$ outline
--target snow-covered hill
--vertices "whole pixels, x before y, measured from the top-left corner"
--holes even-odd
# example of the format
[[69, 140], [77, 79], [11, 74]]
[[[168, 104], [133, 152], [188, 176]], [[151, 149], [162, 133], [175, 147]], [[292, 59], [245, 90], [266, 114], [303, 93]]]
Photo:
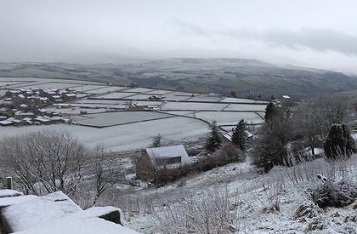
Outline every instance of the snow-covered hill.
[[331, 208], [321, 209], [310, 201], [304, 189], [317, 187], [320, 182], [315, 175], [320, 174], [338, 180], [344, 177], [354, 180], [357, 175], [357, 155], [354, 155], [351, 159], [333, 164], [329, 164], [323, 159], [319, 159], [289, 168], [285, 167], [276, 167], [266, 175], [258, 174], [249, 162], [232, 164], [184, 179], [174, 184], [159, 188], [150, 188], [132, 192], [121, 197], [121, 207], [126, 213], [128, 220], [128, 226], [140, 232], [147, 233], [289, 233], [356, 233], [357, 225], [356, 205], [352, 205], [342, 208]]

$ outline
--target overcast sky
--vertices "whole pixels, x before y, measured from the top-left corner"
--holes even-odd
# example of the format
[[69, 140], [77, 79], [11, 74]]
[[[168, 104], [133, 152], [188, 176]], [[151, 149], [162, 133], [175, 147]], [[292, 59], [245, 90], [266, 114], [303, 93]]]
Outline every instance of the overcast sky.
[[19, 61], [66, 62], [112, 62], [119, 58], [214, 57], [256, 58], [269, 62], [330, 69], [357, 73], [357, 0], [185, 0], [0, 0], [0, 61], [7, 62]]

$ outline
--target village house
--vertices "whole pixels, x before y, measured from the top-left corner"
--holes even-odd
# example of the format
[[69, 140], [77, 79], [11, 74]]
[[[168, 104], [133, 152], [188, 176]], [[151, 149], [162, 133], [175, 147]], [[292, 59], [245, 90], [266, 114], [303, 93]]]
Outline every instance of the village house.
[[142, 154], [138, 159], [136, 165], [136, 177], [141, 180], [151, 180], [154, 178], [156, 170], [163, 168], [174, 168], [184, 164], [192, 163], [192, 159], [188, 155], [183, 145], [175, 145], [173, 146], [168, 146], [151, 148], [143, 149]]

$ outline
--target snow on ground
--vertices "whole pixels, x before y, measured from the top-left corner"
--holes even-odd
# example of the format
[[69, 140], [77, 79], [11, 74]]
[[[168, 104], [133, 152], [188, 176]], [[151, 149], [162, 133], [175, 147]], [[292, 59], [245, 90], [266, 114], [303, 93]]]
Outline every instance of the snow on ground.
[[125, 87], [111, 86], [103, 86], [105, 87], [100, 87], [93, 89], [92, 89], [85, 91], [85, 93], [94, 94], [102, 94], [110, 92], [119, 91], [125, 89]]
[[94, 114], [77, 116], [74, 120], [74, 124], [79, 124], [87, 126], [101, 127], [105, 127], [136, 122], [147, 121], [156, 119], [169, 118], [174, 117], [171, 115], [156, 112], [144, 111], [129, 111], [127, 112], [123, 111], [121, 112], [113, 112]]
[[211, 97], [206, 95], [202, 95], [200, 96], [196, 96], [189, 99], [187, 100], [190, 101], [195, 101], [202, 102], [200, 101], [209, 102], [220, 102], [221, 100], [221, 98], [219, 97]]
[[[320, 173], [330, 177], [337, 177], [344, 176], [355, 180], [357, 173], [357, 156], [355, 155], [349, 160], [332, 165], [321, 159], [305, 163], [292, 168], [284, 167], [276, 167], [270, 172], [264, 175], [258, 174], [249, 162], [241, 163], [235, 163], [203, 173], [191, 176], [175, 183], [157, 189], [153, 188], [144, 189], [131, 194], [126, 193], [125, 197], [131, 197], [141, 203], [142, 211], [131, 212], [127, 209], [125, 210], [130, 218], [129, 227], [144, 233], [175, 233], [171, 227], [184, 227], [185, 216], [189, 215], [187, 210], [180, 212], [187, 203], [201, 208], [201, 211], [196, 210], [196, 217], [203, 212], [207, 212], [207, 218], [218, 214], [211, 210], [214, 204], [206, 206], [198, 206], [206, 201], [222, 201], [213, 197], [228, 199], [229, 203], [228, 212], [234, 217], [232, 223], [233, 233], [277, 233], [281, 234], [314, 233], [356, 233], [357, 227], [357, 218], [355, 210], [350, 206], [342, 208], [327, 208], [323, 210], [313, 205], [304, 192], [306, 188], [314, 188], [321, 182], [316, 179], [316, 174]], [[294, 215], [302, 204], [307, 205], [311, 212], [307, 211], [307, 215], [300, 217]], [[152, 206], [149, 210], [145, 209], [148, 205]], [[279, 209], [274, 209], [276, 203]], [[146, 199], [150, 203], [145, 203]]]
[[218, 125], [236, 125], [242, 118], [246, 122], [250, 124], [250, 123], [257, 124], [264, 122], [264, 121], [260, 116], [253, 112], [228, 112], [222, 111], [218, 112], [206, 111], [199, 111], [194, 114], [195, 117], [198, 118], [202, 119], [211, 123], [214, 121], [216, 121]]
[[114, 92], [116, 93], [111, 93], [103, 95], [97, 96], [96, 99], [121, 99], [135, 95], [135, 93], [121, 92]]
[[249, 99], [245, 99], [235, 98], [227, 97], [223, 99], [222, 98], [221, 102], [226, 102], [241, 103], [261, 103], [268, 104], [268, 102], [264, 101], [257, 101]]
[[153, 95], [149, 94], [136, 94], [134, 95], [128, 96], [123, 98], [123, 99], [130, 100], [149, 100], [149, 98]]
[[0, 198], [8, 197], [12, 197], [21, 196], [24, 194], [15, 190], [7, 189], [1, 189], [0, 192]]
[[266, 106], [267, 105], [258, 105], [240, 104], [230, 104], [223, 110], [228, 111], [252, 111], [261, 112], [265, 112]]
[[[70, 199], [61, 192], [54, 192], [43, 197], [31, 196], [26, 196], [12, 197], [11, 200], [18, 201], [20, 197], [22, 202], [14, 202], [7, 204], [11, 206], [2, 208], [2, 218], [5, 223], [9, 225], [12, 233], [41, 234], [57, 233], [76, 234], [80, 233], [93, 234], [101, 233], [110, 234], [135, 234], [136, 232], [120, 225], [99, 218], [97, 218], [112, 212], [121, 212], [121, 210], [117, 208], [108, 206], [106, 207], [93, 207], [84, 211]], [[4, 199], [7, 200], [10, 198], [0, 198], [0, 204]], [[3, 193], [9, 193], [4, 191]]]
[[184, 93], [184, 94], [182, 93], [174, 92], [172, 93], [168, 93], [164, 95], [166, 97], [162, 100], [169, 101], [185, 101], [192, 97], [192, 94], [188, 94]]
[[[102, 145], [107, 149], [114, 152], [118, 151], [138, 149], [144, 148], [152, 144], [152, 138], [160, 133], [163, 142], [172, 142], [196, 140], [200, 137], [205, 136], [209, 131], [207, 123], [197, 119], [182, 117], [173, 117], [164, 119], [141, 122], [131, 124], [119, 125], [106, 128], [97, 128], [75, 125], [60, 124], [36, 126], [11, 127], [6, 127], [6, 131], [0, 131], [0, 138], [15, 136], [20, 136], [24, 134], [43, 130], [56, 131], [67, 131], [74, 137], [84, 144], [90, 147], [94, 147], [97, 145]], [[1, 128], [5, 129], [5, 127], [0, 127]]]
[[126, 89], [125, 92], [138, 93], [143, 93], [155, 91], [154, 89], [142, 88], [129, 88], [131, 89]]
[[161, 110], [176, 110], [174, 111], [181, 110], [186, 110], [186, 111], [190, 110], [195, 111], [204, 110], [208, 110], [215, 111], [213, 110], [219, 111], [224, 109], [227, 105], [228, 104], [212, 103], [208, 103], [180, 102], [168, 102], [161, 107]]

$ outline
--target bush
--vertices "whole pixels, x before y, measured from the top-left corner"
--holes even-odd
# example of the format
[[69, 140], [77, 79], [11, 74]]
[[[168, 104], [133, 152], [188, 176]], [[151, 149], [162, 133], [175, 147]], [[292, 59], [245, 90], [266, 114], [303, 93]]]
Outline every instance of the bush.
[[335, 160], [342, 157], [343, 158], [350, 157], [352, 153], [356, 152], [355, 143], [352, 137], [351, 136], [350, 131], [347, 125], [345, 124], [336, 124], [331, 127], [327, 139], [324, 145], [324, 150], [327, 158], [331, 160]]
[[308, 189], [307, 192], [310, 196], [313, 202], [317, 204], [320, 208], [329, 207], [341, 207], [346, 206], [354, 202], [357, 198], [357, 184], [350, 181], [346, 179], [343, 179], [339, 181], [332, 180], [327, 178], [320, 175], [317, 175], [319, 179], [321, 179], [323, 183], [314, 189]]
[[210, 233], [214, 234], [225, 233], [232, 233], [238, 231], [234, 224], [237, 215], [231, 210], [230, 204], [233, 202], [229, 198], [228, 190], [221, 192], [208, 190], [198, 197], [191, 197], [183, 196], [180, 206], [170, 205], [166, 206], [164, 211], [156, 215], [157, 225], [158, 231], [165, 233]]

